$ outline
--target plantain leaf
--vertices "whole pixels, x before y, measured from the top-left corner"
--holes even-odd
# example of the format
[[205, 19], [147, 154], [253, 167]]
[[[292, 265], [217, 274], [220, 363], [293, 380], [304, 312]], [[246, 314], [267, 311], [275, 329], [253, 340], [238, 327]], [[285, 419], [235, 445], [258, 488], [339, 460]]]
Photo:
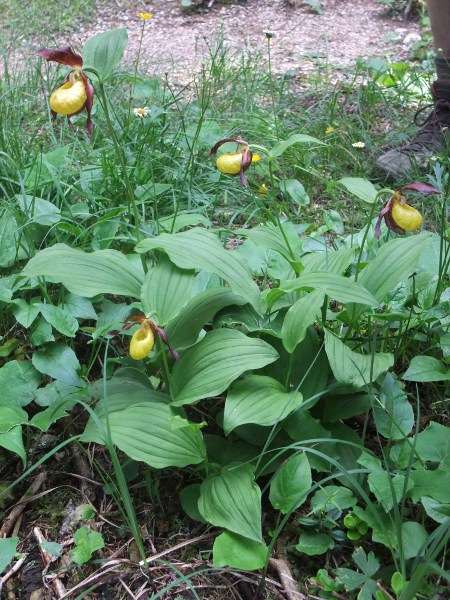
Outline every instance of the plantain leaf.
[[90, 253], [71, 248], [64, 244], [56, 244], [37, 253], [27, 264], [21, 274], [31, 277], [43, 276], [48, 282], [61, 283], [71, 292], [80, 296], [89, 298], [102, 293], [131, 296], [139, 299], [144, 277], [142, 271], [137, 268], [120, 252], [113, 250], [100, 250]]
[[378, 302], [375, 296], [371, 293], [359, 282], [355, 282], [338, 274], [320, 271], [306, 273], [295, 279], [287, 281], [281, 283], [280, 288], [287, 293], [299, 290], [321, 290], [332, 298], [340, 302], [347, 303], [355, 303], [373, 306], [377, 306]]
[[300, 453], [292, 457], [282, 464], [275, 474], [271, 482], [269, 498], [272, 506], [284, 514], [300, 506], [305, 500], [308, 492], [312, 484], [311, 470], [308, 459], [305, 453]]
[[406, 279], [414, 272], [417, 262], [422, 254], [432, 241], [432, 233], [425, 232], [418, 235], [414, 235], [404, 238], [398, 238], [388, 242], [378, 249], [376, 255], [362, 271], [359, 277], [358, 282], [374, 295], [378, 302], [381, 302], [389, 292], [394, 289], [397, 284]]
[[245, 299], [235, 294], [228, 288], [219, 287], [221, 288], [210, 288], [194, 296], [173, 320], [167, 325], [166, 330], [170, 343], [174, 348], [178, 349], [192, 345], [197, 341], [200, 331], [222, 308], [232, 305], [241, 305], [245, 303]]
[[297, 300], [289, 309], [284, 318], [281, 334], [284, 346], [288, 352], [292, 353], [300, 342], [302, 342], [306, 335], [309, 326], [313, 324], [323, 304], [325, 295], [323, 290], [316, 290]]
[[363, 178], [355, 177], [345, 177], [340, 179], [337, 183], [341, 185], [346, 188], [349, 192], [356, 196], [360, 199], [367, 203], [372, 204], [375, 202], [377, 194], [377, 190], [371, 182]]
[[293, 134], [286, 140], [281, 141], [276, 144], [269, 153], [270, 160], [276, 158], [280, 156], [291, 146], [295, 144], [312, 144], [325, 146], [326, 144], [318, 139], [314, 137], [304, 134]]
[[95, 69], [98, 74], [101, 81], [106, 80], [121, 59], [128, 42], [128, 37], [127, 28], [123, 27], [98, 34], [90, 38], [85, 44], [82, 52], [83, 62], [83, 66], [86, 70], [90, 67]]
[[268, 548], [264, 542], [258, 542], [227, 531], [219, 535], [216, 539], [213, 546], [213, 564], [217, 567], [230, 567], [242, 570], [251, 570], [262, 569], [266, 564], [268, 557]]
[[265, 376], [249, 375], [233, 387], [228, 393], [224, 413], [224, 430], [227, 434], [239, 425], [250, 423], [265, 426], [270, 426], [285, 418], [302, 403], [302, 395], [298, 392], [286, 392], [281, 383], [274, 379]]
[[394, 363], [394, 358], [392, 354], [379, 352], [374, 355], [364, 355], [357, 352], [353, 351], [338, 338], [325, 329], [325, 348], [334, 376], [339, 383], [350, 385], [359, 388], [376, 380], [379, 376], [387, 371]]
[[259, 311], [260, 309], [259, 290], [252, 277], [250, 269], [243, 263], [237, 253], [225, 250], [216, 235], [206, 230], [199, 228], [195, 228], [188, 231], [174, 234], [162, 234], [155, 238], [143, 240], [137, 244], [136, 251], [142, 253], [157, 249], [165, 250], [172, 262], [182, 269], [190, 269], [203, 270], [217, 275], [226, 281], [235, 293], [242, 296]]
[[244, 537], [262, 543], [261, 518], [261, 491], [258, 485], [254, 482], [253, 469], [249, 464], [223, 468], [219, 474], [215, 474], [205, 479], [201, 485], [201, 491], [198, 503], [199, 510], [204, 519], [213, 525], [225, 528]]
[[[131, 393], [127, 391], [120, 391], [99, 402], [95, 411], [106, 432], [106, 419], [108, 418], [113, 443], [132, 459], [144, 462], [155, 468], [163, 468], [171, 466], [183, 467], [202, 462], [207, 456], [201, 432], [198, 427], [174, 414], [169, 405], [164, 402], [165, 395], [131, 384]], [[104, 433], [98, 430], [95, 422], [91, 417], [83, 434], [82, 441], [104, 443]]]
[[278, 354], [270, 345], [259, 339], [248, 337], [236, 330], [218, 329], [208, 333], [203, 340], [188, 350], [175, 365], [172, 374], [172, 380], [174, 400], [173, 405], [179, 406], [197, 401], [204, 398], [215, 396], [226, 390], [233, 381], [246, 371], [261, 368], [277, 359]]
[[158, 324], [164, 326], [170, 320], [178, 315], [180, 311], [188, 302], [193, 291], [195, 276], [194, 272], [182, 269], [173, 264], [165, 255], [160, 259], [156, 265], [149, 270], [145, 277], [142, 288], [141, 297], [142, 305], [145, 313], [149, 314], [155, 311], [158, 318]]

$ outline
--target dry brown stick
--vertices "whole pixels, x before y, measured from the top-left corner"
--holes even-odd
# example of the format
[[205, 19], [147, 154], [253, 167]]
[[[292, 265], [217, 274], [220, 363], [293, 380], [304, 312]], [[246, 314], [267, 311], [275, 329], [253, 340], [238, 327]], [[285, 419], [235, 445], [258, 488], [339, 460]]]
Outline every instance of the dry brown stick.
[[25, 507], [33, 498], [33, 497], [46, 479], [46, 473], [42, 471], [35, 479], [31, 485], [19, 501], [13, 508], [8, 516], [5, 520], [0, 530], [0, 538], [7, 537], [19, 517], [22, 513]]
[[281, 558], [272, 558], [269, 560], [269, 564], [278, 574], [288, 600], [307, 600], [307, 596], [300, 593], [296, 588], [295, 581], [292, 575], [289, 565], [285, 559], [280, 557]]
[[[39, 545], [39, 549], [45, 566], [46, 567], [55, 559], [44, 550], [41, 544], [47, 541], [38, 527], [33, 527], [33, 533]], [[62, 598], [65, 595], [66, 591], [64, 586], [56, 575], [52, 580], [51, 584], [58, 599]]]
[[138, 566], [144, 567], [145, 563], [149, 563], [159, 559], [166, 555], [171, 553], [184, 547], [195, 543], [201, 541], [208, 539], [216, 535], [215, 533], [208, 534], [202, 535], [180, 543], [168, 549], [157, 554], [151, 556], [146, 559], [146, 561], [140, 561]]
[[94, 583], [103, 583], [112, 579], [116, 579], [118, 571], [115, 565], [109, 569], [92, 575], [93, 576], [88, 577], [78, 584], [66, 592], [65, 595], [60, 597], [60, 600], [67, 598], [80, 589], [81, 589], [87, 585]]
[[24, 563], [27, 557], [27, 555], [25, 555], [25, 556], [18, 560], [13, 566], [0, 580], [0, 593], [1, 593], [3, 585], [16, 573], [17, 573]]
[[121, 577], [119, 577], [119, 581], [132, 600], [136, 600], [136, 597], [131, 590], [126, 584]]

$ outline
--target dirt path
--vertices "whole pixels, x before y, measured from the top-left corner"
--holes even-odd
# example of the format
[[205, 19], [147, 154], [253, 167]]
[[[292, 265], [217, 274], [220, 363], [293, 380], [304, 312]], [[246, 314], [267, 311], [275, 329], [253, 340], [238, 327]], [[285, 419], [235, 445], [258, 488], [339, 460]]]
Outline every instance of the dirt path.
[[[136, 56], [140, 35], [141, 22], [137, 16], [138, 11], [148, 11], [153, 13], [153, 19], [146, 23], [142, 52], [142, 64], [147, 65], [149, 72], [161, 74], [170, 70], [182, 79], [189, 78], [193, 71], [198, 69], [207, 54], [207, 46], [213, 44], [222, 30], [226, 45], [239, 51], [246, 48], [252, 53], [261, 51], [266, 58], [266, 39], [263, 31], [267, 29], [276, 32], [272, 42], [273, 70], [277, 72], [293, 71], [297, 75], [316, 69], [311, 53], [318, 57], [322, 66], [331, 65], [333, 70], [352, 65], [358, 56], [366, 58], [375, 55], [389, 56], [392, 60], [405, 59], [412, 43], [411, 34], [417, 38], [420, 28], [416, 23], [394, 20], [386, 15], [386, 6], [378, 4], [376, 0], [322, 0], [324, 14], [318, 15], [307, 6], [291, 7], [286, 0], [249, 0], [243, 5], [216, 5], [208, 14], [182, 14], [179, 7], [179, 0], [154, 0], [147, 5], [131, 2], [132, 8], [110, 10], [90, 26], [81, 30], [77, 41], [82, 42], [95, 33], [114, 27], [127, 26], [129, 31], [129, 44], [126, 57], [131, 60]], [[398, 40], [387, 42], [385, 37], [394, 35]]]

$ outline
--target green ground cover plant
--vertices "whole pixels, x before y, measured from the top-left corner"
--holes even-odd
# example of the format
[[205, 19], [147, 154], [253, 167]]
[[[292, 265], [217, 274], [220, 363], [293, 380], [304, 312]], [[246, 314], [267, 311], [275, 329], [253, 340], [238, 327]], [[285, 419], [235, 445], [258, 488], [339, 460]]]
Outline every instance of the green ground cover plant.
[[[187, 90], [139, 72], [139, 65], [122, 65], [128, 30], [119, 27], [89, 39], [79, 53], [47, 48], [26, 61], [20, 74], [6, 71], [1, 87], [0, 153], [2, 202], [0, 212], [0, 294], [2, 329], [0, 344], [0, 443], [4, 461], [20, 461], [2, 488], [5, 502], [25, 478], [55, 461], [55, 454], [69, 444], [106, 449], [94, 465], [127, 536], [132, 536], [145, 570], [149, 554], [138, 515], [144, 497], [162, 506], [161, 495], [177, 505], [179, 517], [213, 531], [208, 568], [266, 573], [270, 557], [287, 553], [301, 589], [322, 598], [342, 597], [381, 600], [437, 597], [448, 582], [447, 548], [450, 518], [450, 433], [447, 426], [450, 337], [448, 197], [450, 193], [449, 155], [438, 155], [427, 174], [417, 173], [416, 180], [386, 183], [372, 169], [375, 144], [370, 132], [381, 111], [415, 101], [423, 92], [423, 78], [407, 66], [379, 60], [359, 65], [354, 82], [326, 90], [316, 82], [300, 101], [289, 84], [256, 63], [262, 58], [233, 54], [220, 39], [211, 48], [210, 62]], [[68, 569], [88, 568], [106, 543], [114, 546], [114, 533], [93, 531], [87, 523], [76, 530]], [[173, 567], [175, 581], [148, 594], [154, 600], [185, 584], [198, 599], [193, 577]], [[20, 547], [20, 535], [0, 540], [0, 567], [6, 568]], [[58, 443], [45, 452], [38, 452], [36, 439], [59, 430]], [[265, 597], [263, 576], [254, 597]], [[98, 514], [90, 508], [82, 523]], [[267, 32], [268, 57], [274, 40]], [[142, 28], [151, 16], [141, 12]], [[355, 85], [362, 72], [368, 83]]]

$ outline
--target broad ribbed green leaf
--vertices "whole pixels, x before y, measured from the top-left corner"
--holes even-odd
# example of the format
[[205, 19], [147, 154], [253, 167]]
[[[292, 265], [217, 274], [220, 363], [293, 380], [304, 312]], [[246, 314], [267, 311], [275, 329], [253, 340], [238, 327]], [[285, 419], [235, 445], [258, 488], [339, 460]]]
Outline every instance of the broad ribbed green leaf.
[[377, 298], [371, 293], [359, 282], [357, 283], [345, 277], [332, 273], [319, 271], [306, 273], [295, 279], [287, 281], [281, 283], [280, 288], [287, 293], [299, 290], [322, 290], [333, 299], [345, 303], [352, 303], [363, 304], [371, 306], [378, 306]]
[[193, 297], [174, 319], [169, 322], [166, 328], [166, 332], [169, 340], [172, 346], [177, 349], [189, 346], [193, 344], [197, 341], [200, 331], [222, 308], [232, 305], [241, 305], [246, 303], [244, 298], [235, 294], [228, 288], [211, 288], [204, 291]]
[[296, 233], [294, 239], [288, 223], [283, 230], [290, 245], [288, 247], [286, 240], [279, 228], [271, 225], [265, 225], [259, 226], [249, 229], [240, 229], [237, 233], [250, 239], [255, 244], [260, 247], [278, 252], [289, 261], [293, 260], [289, 247], [294, 252], [294, 256], [299, 255], [299, 250], [301, 242]]
[[[132, 404], [127, 392], [118, 393], [108, 399], [108, 404], [102, 399], [100, 408], [95, 410], [106, 430], [106, 421], [105, 410], [108, 408], [112, 442], [132, 459], [144, 462], [155, 468], [163, 468], [171, 466], [184, 467], [191, 464], [197, 464], [205, 460], [206, 454], [202, 435], [197, 426], [184, 421], [184, 426], [180, 416], [175, 416], [170, 407], [165, 403], [152, 401], [153, 395], [149, 390], [141, 389], [134, 389]], [[85, 441], [104, 443], [103, 435], [96, 426], [94, 420], [90, 419], [82, 438]]]
[[180, 311], [188, 302], [191, 296], [194, 284], [195, 276], [194, 271], [181, 269], [174, 264], [164, 255], [153, 268], [150, 269], [145, 277], [142, 288], [141, 297], [142, 305], [145, 313], [149, 314], [155, 311], [158, 319], [158, 324], [162, 326], [166, 325], [168, 321], [177, 316]]
[[284, 514], [300, 506], [305, 500], [308, 492], [312, 484], [311, 470], [306, 453], [300, 453], [290, 458], [282, 464], [275, 474], [271, 482], [269, 498], [272, 506]]
[[365, 202], [372, 204], [376, 201], [377, 190], [371, 182], [365, 179], [356, 177], [344, 177], [339, 180], [338, 183], [346, 188], [349, 192], [353, 194]]
[[303, 273], [323, 271], [340, 275], [348, 268], [355, 258], [356, 254], [356, 248], [345, 248], [337, 251], [330, 251], [310, 253], [301, 257], [301, 261], [304, 267]]
[[242, 570], [254, 570], [263, 568], [266, 564], [268, 559], [268, 548], [264, 542], [258, 542], [227, 531], [219, 535], [216, 539], [213, 546], [213, 564], [217, 567], [230, 567]]
[[222, 470], [219, 474], [213, 475], [204, 480], [201, 486], [201, 492], [198, 504], [199, 511], [205, 520], [213, 525], [225, 528], [233, 532], [257, 542], [262, 542], [261, 519], [261, 491], [258, 485], [254, 482], [253, 469], [250, 465], [241, 465], [235, 468], [229, 467]]
[[284, 318], [281, 334], [284, 347], [290, 353], [294, 351], [296, 347], [305, 337], [309, 326], [314, 323], [324, 301], [325, 294], [323, 290], [316, 290], [297, 300], [289, 309]]
[[408, 278], [414, 271], [420, 256], [432, 241], [432, 234], [425, 232], [418, 235], [414, 235], [404, 238], [398, 238], [388, 242], [378, 249], [376, 255], [361, 272], [357, 282], [362, 285], [374, 295], [378, 302], [382, 301], [388, 293], [392, 291], [398, 283]]
[[247, 423], [269, 426], [285, 418], [302, 403], [302, 395], [298, 392], [286, 392], [281, 383], [270, 377], [254, 375], [250, 375], [239, 382], [228, 392], [224, 413], [224, 430], [226, 435], [237, 426]]
[[216, 235], [204, 229], [197, 228], [188, 231], [174, 234], [162, 234], [157, 237], [144, 240], [137, 244], [136, 251], [142, 253], [156, 249], [160, 249], [166, 252], [173, 263], [183, 269], [189, 269], [204, 270], [217, 275], [226, 281], [234, 292], [242, 296], [258, 310], [260, 309], [259, 291], [247, 266], [243, 264], [236, 253], [224, 249]]
[[100, 250], [90, 253], [71, 248], [64, 244], [56, 244], [37, 253], [27, 264], [21, 274], [31, 277], [43, 276], [48, 282], [61, 283], [72, 293], [85, 297], [92, 297], [98, 294], [107, 293], [129, 296], [139, 298], [144, 274], [136, 267], [120, 252], [113, 250]]
[[414, 415], [414, 411], [399, 381], [396, 380], [391, 373], [387, 373], [382, 383], [377, 403], [373, 405], [373, 415], [378, 433], [387, 439], [392, 440], [398, 440], [406, 438], [412, 430], [415, 420]]
[[261, 368], [277, 359], [279, 354], [268, 344], [260, 339], [248, 337], [236, 330], [218, 329], [208, 333], [203, 340], [188, 350], [175, 365], [172, 374], [172, 385], [174, 400], [173, 404], [177, 406], [194, 402], [204, 398], [216, 396], [226, 390], [233, 381], [246, 371]]
[[103, 81], [111, 74], [114, 68], [121, 60], [128, 41], [128, 37], [127, 28], [124, 27], [100, 33], [88, 39], [83, 48], [82, 54], [83, 60], [83, 65], [85, 68], [92, 67], [97, 71], [99, 78]]
[[336, 379], [340, 383], [350, 385], [359, 388], [374, 381], [394, 364], [394, 358], [392, 354], [379, 352], [372, 356], [371, 354], [365, 355], [353, 351], [337, 337], [326, 330], [325, 333], [325, 348], [329, 361], [330, 366]]
[[325, 143], [314, 137], [304, 134], [293, 134], [286, 140], [281, 141], [276, 144], [269, 153], [270, 160], [276, 158], [283, 154], [289, 147], [295, 144], [305, 144], [326, 145]]

